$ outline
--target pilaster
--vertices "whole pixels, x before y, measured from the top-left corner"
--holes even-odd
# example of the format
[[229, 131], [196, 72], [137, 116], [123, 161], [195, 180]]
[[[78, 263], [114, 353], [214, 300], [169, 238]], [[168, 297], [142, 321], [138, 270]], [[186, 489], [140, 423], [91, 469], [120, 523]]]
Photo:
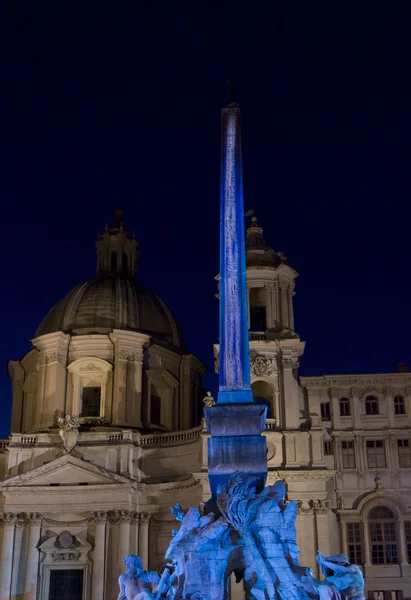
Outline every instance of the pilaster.
[[12, 591], [11, 589], [12, 579], [13, 561], [14, 549], [15, 529], [17, 521], [17, 514], [13, 513], [0, 513], [0, 520], [3, 525], [3, 536], [2, 551], [0, 565], [0, 600], [10, 600]]
[[92, 600], [100, 600], [104, 598], [104, 590], [106, 583], [105, 579], [106, 565], [106, 530], [108, 518], [106, 511], [98, 511], [93, 513], [93, 517], [95, 522], [95, 538], [93, 558], [92, 589]]
[[40, 554], [38, 548], [41, 536], [41, 530], [43, 519], [43, 515], [40, 513], [29, 513], [27, 520], [29, 527], [29, 533], [26, 568], [25, 579], [25, 593], [27, 598], [36, 597], [38, 581], [39, 562]]

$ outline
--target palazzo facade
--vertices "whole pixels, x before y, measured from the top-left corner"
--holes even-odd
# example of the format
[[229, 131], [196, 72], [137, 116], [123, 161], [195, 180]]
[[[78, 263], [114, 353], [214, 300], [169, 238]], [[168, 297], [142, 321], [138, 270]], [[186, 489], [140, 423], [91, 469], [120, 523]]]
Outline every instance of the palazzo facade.
[[[210, 497], [207, 476], [207, 434], [202, 417], [204, 363], [186, 349], [183, 332], [165, 304], [135, 279], [139, 250], [136, 240], [123, 227], [119, 213], [117, 223], [97, 240], [97, 277], [75, 287], [51, 309], [37, 329], [30, 351], [20, 360], [8, 361], [13, 393], [10, 438], [0, 441], [0, 600], [61, 600], [60, 589], [67, 589], [75, 600], [116, 600], [125, 554], [140, 554], [145, 568], [160, 569], [173, 529], [179, 527], [169, 509], [179, 501], [184, 508], [201, 505]], [[411, 599], [411, 373], [401, 366], [396, 373], [299, 377], [298, 372], [305, 345], [295, 331], [293, 301], [296, 273], [284, 255], [267, 246], [256, 217], [247, 231], [246, 254], [252, 391], [256, 402], [268, 405], [266, 432], [269, 485], [279, 478], [286, 481], [288, 498], [298, 500], [297, 534], [302, 562], [320, 576], [315, 560], [317, 548], [326, 555], [343, 552], [363, 569], [369, 598], [377, 600]], [[67, 449], [62, 421], [68, 415], [78, 415], [79, 428], [74, 427], [74, 447]], [[240, 586], [232, 586], [232, 598], [244, 597]]]

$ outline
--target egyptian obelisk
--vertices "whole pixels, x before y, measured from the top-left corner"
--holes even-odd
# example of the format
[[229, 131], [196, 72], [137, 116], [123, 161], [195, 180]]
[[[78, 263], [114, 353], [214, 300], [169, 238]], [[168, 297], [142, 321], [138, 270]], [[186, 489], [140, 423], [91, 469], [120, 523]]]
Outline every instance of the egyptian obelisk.
[[255, 477], [258, 491], [264, 488], [267, 469], [265, 437], [261, 435], [266, 423], [266, 408], [253, 402], [250, 381], [250, 372], [245, 251], [245, 232], [242, 167], [240, 109], [233, 99], [231, 85], [227, 102], [221, 112], [221, 182], [220, 205], [220, 291], [219, 388], [217, 404], [205, 409], [207, 429], [211, 436], [208, 442], [208, 472], [213, 502], [218, 484], [225, 483], [233, 472], [241, 471]]

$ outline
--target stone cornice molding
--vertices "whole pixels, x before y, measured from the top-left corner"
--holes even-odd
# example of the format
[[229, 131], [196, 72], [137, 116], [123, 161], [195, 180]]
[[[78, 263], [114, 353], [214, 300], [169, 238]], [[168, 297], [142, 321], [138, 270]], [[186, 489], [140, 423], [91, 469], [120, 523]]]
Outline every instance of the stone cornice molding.
[[318, 480], [327, 480], [332, 478], [336, 474], [336, 470], [317, 470], [314, 469], [310, 470], [298, 470], [291, 472], [282, 470], [278, 470], [279, 477], [287, 482], [288, 481]]
[[94, 517], [90, 517], [78, 520], [72, 521], [62, 521], [53, 519], [50, 517], [43, 517], [44, 524], [45, 523], [55, 526], [73, 527], [77, 526], [86, 525], [92, 521]]
[[[160, 491], [171, 490], [182, 490], [193, 489], [201, 486], [201, 482], [199, 479], [195, 479], [193, 475], [189, 475], [183, 480], [179, 480], [174, 482], [152, 483], [139, 483], [136, 488], [137, 493], [142, 494], [152, 495], [156, 490]], [[207, 474], [204, 475], [207, 477]]]
[[303, 376], [300, 378], [303, 386], [313, 388], [335, 387], [343, 389], [352, 386], [370, 385], [381, 386], [386, 386], [390, 384], [391, 389], [395, 390], [395, 385], [409, 383], [411, 386], [411, 372], [405, 373], [373, 374], [347, 375], [313, 376]]
[[70, 363], [67, 370], [71, 373], [80, 373], [92, 372], [109, 373], [113, 368], [111, 364], [105, 360], [95, 357], [90, 356], [80, 358]]

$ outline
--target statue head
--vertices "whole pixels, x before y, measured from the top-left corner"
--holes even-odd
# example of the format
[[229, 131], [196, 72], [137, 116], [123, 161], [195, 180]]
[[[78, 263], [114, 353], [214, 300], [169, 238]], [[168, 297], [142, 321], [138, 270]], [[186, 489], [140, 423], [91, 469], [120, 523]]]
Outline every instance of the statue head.
[[133, 574], [133, 573], [137, 574], [141, 571], [143, 570], [142, 563], [140, 557], [137, 555], [126, 555], [124, 558], [124, 563], [129, 574]]

